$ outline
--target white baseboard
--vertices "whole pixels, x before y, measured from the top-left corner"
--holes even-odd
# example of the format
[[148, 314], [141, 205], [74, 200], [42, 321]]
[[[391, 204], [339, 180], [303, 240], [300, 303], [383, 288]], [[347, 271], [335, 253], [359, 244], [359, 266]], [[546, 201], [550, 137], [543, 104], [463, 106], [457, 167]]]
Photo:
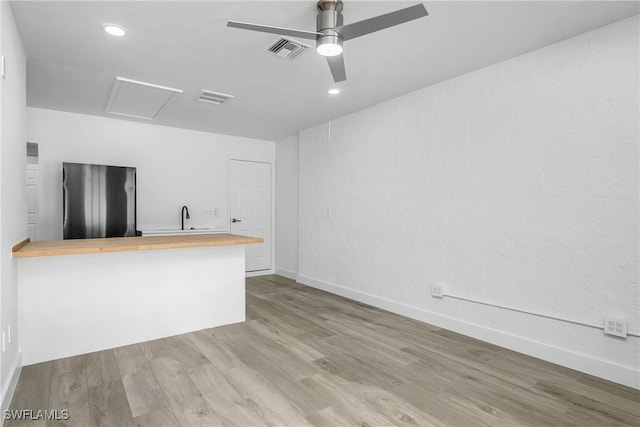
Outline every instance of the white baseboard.
[[640, 371], [635, 369], [533, 340], [444, 315], [424, 309], [319, 280], [298, 274], [297, 282], [380, 308], [417, 320], [421, 321], [496, 345], [534, 357], [634, 388], [640, 389]]
[[[8, 409], [12, 398], [16, 388], [21, 371], [21, 356], [22, 355], [18, 354], [12, 367], [9, 374], [7, 382], [2, 389], [0, 413], [4, 415], [4, 411]], [[0, 423], [0, 425], [3, 424], [4, 418], [2, 416]]]
[[270, 275], [275, 274], [275, 270], [273, 269], [269, 269], [267, 270], [253, 271], [249, 272], [245, 272], [245, 277], [254, 277], [266, 275]]
[[294, 280], [297, 280], [298, 276], [298, 272], [282, 268], [276, 267], [276, 271], [275, 274]]

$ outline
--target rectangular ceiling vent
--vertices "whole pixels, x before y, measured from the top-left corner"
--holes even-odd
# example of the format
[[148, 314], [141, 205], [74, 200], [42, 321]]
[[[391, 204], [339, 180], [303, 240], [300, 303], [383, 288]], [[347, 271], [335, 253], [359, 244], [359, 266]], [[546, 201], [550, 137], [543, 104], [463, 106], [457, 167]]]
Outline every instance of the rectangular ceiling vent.
[[279, 57], [290, 59], [293, 59], [310, 47], [299, 42], [283, 38], [280, 38], [272, 45], [266, 50], [272, 53]]
[[199, 101], [213, 104], [220, 105], [224, 103], [230, 99], [234, 97], [234, 96], [226, 94], [220, 93], [215, 92], [207, 90], [202, 90], [201, 95], [196, 99]]

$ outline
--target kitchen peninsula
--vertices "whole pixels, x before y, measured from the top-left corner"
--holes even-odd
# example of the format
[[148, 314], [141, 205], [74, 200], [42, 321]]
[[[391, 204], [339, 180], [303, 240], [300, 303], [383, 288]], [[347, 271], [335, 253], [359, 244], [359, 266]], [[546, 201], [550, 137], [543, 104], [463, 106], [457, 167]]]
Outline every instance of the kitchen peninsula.
[[25, 241], [13, 247], [13, 256], [18, 264], [21, 320], [22, 358], [25, 365], [136, 343], [245, 320], [245, 271], [244, 244], [262, 243], [262, 239], [222, 233], [216, 234], [85, 239], [41, 242]]

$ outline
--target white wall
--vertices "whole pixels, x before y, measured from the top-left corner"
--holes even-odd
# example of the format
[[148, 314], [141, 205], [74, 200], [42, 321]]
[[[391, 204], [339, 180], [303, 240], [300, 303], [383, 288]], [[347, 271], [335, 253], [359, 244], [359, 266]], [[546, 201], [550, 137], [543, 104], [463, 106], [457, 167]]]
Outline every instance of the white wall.
[[[25, 176], [26, 154], [26, 64], [24, 53], [9, 3], [1, 0], [0, 5], [0, 52], [5, 58], [6, 70], [5, 79], [0, 78], [0, 96], [1, 100], [0, 115], [0, 206], [0, 314], [1, 330], [6, 339], [6, 350], [0, 354], [0, 383], [2, 410], [7, 407], [19, 373], [20, 364], [18, 318], [17, 264], [11, 257], [11, 247], [26, 237], [26, 187]], [[9, 342], [9, 328], [11, 328], [11, 342]]]
[[[38, 227], [37, 240], [56, 240], [62, 238], [62, 161], [137, 167], [137, 189], [138, 229], [180, 228], [181, 206], [188, 205], [192, 219], [185, 222], [185, 227], [208, 227], [223, 230], [229, 230], [227, 187], [229, 158], [275, 163], [275, 142], [222, 135], [86, 115], [34, 108], [28, 108], [28, 141], [39, 144], [41, 214]], [[218, 209], [219, 217], [204, 216], [204, 210]]]
[[22, 337], [21, 345], [22, 359], [25, 365], [74, 356], [234, 323], [245, 321], [245, 245], [226, 245], [221, 246], [67, 255], [63, 256], [19, 258], [20, 302]]
[[299, 138], [297, 134], [276, 142], [276, 269], [276, 273], [296, 280], [298, 269], [298, 142]]
[[401, 97], [300, 133], [299, 281], [395, 311], [510, 348], [639, 388], [639, 338], [621, 339], [603, 335], [602, 330], [453, 299], [430, 297], [430, 286], [441, 281], [449, 294], [600, 325], [606, 315], [628, 318], [630, 331], [639, 332], [638, 225], [639, 57], [638, 16]]

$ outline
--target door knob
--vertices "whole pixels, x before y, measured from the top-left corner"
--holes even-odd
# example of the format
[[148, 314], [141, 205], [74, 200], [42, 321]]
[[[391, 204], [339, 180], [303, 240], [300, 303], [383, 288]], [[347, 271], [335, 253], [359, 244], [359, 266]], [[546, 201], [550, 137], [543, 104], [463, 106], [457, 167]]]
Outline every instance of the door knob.
[[241, 220], [234, 218], [230, 221], [233, 223], [241, 222]]

